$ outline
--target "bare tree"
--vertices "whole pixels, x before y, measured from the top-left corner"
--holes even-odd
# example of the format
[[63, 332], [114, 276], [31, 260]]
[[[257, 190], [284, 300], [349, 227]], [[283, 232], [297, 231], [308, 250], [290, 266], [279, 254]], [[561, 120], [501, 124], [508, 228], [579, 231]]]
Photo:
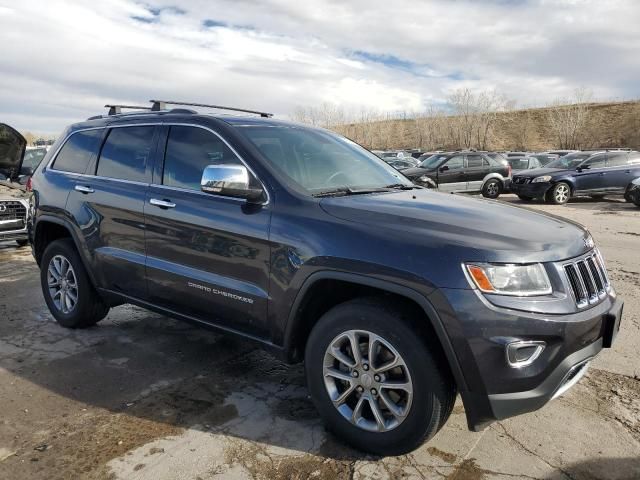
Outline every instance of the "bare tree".
[[580, 147], [583, 140], [582, 136], [589, 116], [589, 102], [591, 102], [592, 96], [591, 92], [583, 88], [575, 90], [573, 97], [570, 99], [556, 99], [548, 110], [547, 117], [550, 127], [557, 139], [558, 144], [558, 148], [572, 149], [576, 149]]

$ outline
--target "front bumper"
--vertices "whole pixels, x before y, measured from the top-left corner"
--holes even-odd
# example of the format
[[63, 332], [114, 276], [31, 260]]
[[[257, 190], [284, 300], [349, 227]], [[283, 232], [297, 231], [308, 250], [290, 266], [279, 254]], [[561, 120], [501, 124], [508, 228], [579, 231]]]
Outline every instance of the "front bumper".
[[[536, 410], [569, 387], [584, 374], [590, 360], [612, 341], [610, 331], [617, 331], [623, 303], [612, 290], [602, 302], [588, 309], [565, 315], [539, 314], [506, 309], [491, 304], [480, 294], [473, 290], [440, 289], [431, 299], [445, 320], [445, 327], [455, 351], [466, 385], [460, 392], [465, 406], [469, 428], [477, 431], [495, 421]], [[507, 344], [517, 341], [536, 341], [545, 343], [545, 348], [536, 360], [528, 366], [516, 368], [508, 364], [505, 353]], [[616, 324], [616, 330], [611, 330], [612, 322]]]
[[24, 227], [19, 229], [13, 230], [0, 230], [0, 241], [13, 240], [28, 240], [28, 233], [26, 225]]
[[551, 188], [551, 184], [547, 182], [543, 182], [520, 184], [516, 183], [512, 181], [510, 184], [510, 191], [515, 194], [528, 197], [535, 198], [540, 198], [544, 197], [547, 191]]

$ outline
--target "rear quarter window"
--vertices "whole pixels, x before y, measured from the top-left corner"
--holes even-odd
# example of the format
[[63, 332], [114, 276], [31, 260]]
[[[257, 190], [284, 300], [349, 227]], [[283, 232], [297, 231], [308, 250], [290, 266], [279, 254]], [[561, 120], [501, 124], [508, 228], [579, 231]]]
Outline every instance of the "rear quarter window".
[[94, 130], [80, 131], [71, 135], [57, 155], [53, 165], [53, 169], [73, 173], [84, 174], [94, 154], [96, 155], [103, 132], [102, 128]]

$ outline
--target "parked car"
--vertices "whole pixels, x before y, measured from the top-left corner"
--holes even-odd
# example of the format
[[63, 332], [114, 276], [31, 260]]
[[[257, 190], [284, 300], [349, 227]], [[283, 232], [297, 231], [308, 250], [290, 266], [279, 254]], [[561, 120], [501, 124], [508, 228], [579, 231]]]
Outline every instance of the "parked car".
[[640, 178], [637, 178], [630, 182], [625, 191], [624, 197], [626, 201], [633, 203], [640, 208]]
[[385, 159], [389, 165], [400, 171], [406, 170], [406, 169], [415, 167], [420, 163], [414, 158], [410, 157], [406, 157], [401, 159]]
[[28, 243], [27, 225], [28, 205], [28, 199], [22, 189], [18, 188], [17, 182], [20, 177], [20, 172], [26, 148], [26, 140], [21, 134], [11, 127], [5, 124], [0, 124], [0, 181], [0, 229], [0, 240], [15, 240], [21, 247]]
[[542, 165], [538, 158], [533, 156], [529, 156], [527, 157], [512, 157], [507, 160], [512, 169], [512, 175], [521, 171], [533, 169], [540, 168]]
[[564, 156], [568, 154], [578, 152], [577, 150], [550, 150], [545, 152], [540, 152], [543, 153], [549, 154], [551, 155], [555, 155], [559, 158]]
[[564, 204], [573, 196], [590, 196], [594, 198], [600, 198], [609, 194], [623, 194], [630, 181], [640, 175], [640, 153], [636, 152], [614, 151], [590, 153], [585, 152], [569, 154], [548, 164], [544, 168], [523, 172], [513, 176], [511, 187], [512, 192], [517, 194], [519, 198], [526, 201], [536, 198], [543, 198], [550, 203], [559, 204]]
[[510, 151], [505, 153], [506, 157], [508, 158], [519, 157], [528, 156], [533, 152], [515, 151]]
[[433, 155], [422, 162], [418, 167], [406, 169], [401, 172], [416, 184], [446, 192], [481, 192], [485, 198], [497, 198], [509, 182], [511, 171], [509, 166], [491, 158], [484, 153], [460, 151]]
[[411, 154], [407, 152], [401, 151], [385, 151], [387, 152], [383, 152], [381, 158], [385, 160], [385, 161], [399, 159], [404, 159], [413, 158]]
[[[499, 203], [442, 194], [416, 186], [376, 156], [347, 139], [326, 130], [276, 120], [261, 112], [257, 118], [199, 114], [188, 110], [166, 110], [167, 102], [154, 102], [153, 112], [99, 116], [68, 127], [33, 175], [29, 234], [46, 304], [60, 325], [70, 328], [90, 327], [104, 318], [111, 307], [128, 302], [173, 317], [253, 339], [287, 362], [305, 362], [306, 385], [316, 408], [330, 429], [357, 448], [384, 456], [407, 453], [433, 436], [445, 423], [460, 392], [469, 428], [478, 430], [497, 420], [535, 410], [576, 384], [600, 350], [611, 346], [618, 331], [623, 303], [611, 285], [602, 258], [589, 232], [579, 225]], [[485, 168], [483, 154], [456, 153], [433, 163], [439, 168], [450, 162]], [[14, 157], [3, 165], [16, 169], [22, 159]]]
[[540, 163], [541, 166], [547, 165], [549, 163], [560, 158], [560, 155], [548, 153], [534, 153], [529, 155], [529, 157], [533, 157], [537, 159]]
[[45, 147], [27, 147], [25, 153], [22, 166], [21, 165], [19, 182], [24, 185], [28, 179], [30, 177], [46, 155], [48, 149]]

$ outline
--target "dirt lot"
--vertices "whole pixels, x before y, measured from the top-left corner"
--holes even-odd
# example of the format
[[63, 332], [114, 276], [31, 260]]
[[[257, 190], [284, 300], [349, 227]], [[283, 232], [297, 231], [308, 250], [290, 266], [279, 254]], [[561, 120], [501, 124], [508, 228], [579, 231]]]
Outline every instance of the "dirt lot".
[[[493, 478], [564, 479], [640, 479], [640, 213], [640, 209], [617, 201], [576, 201], [562, 208], [533, 203], [530, 207], [565, 216], [588, 226], [603, 251], [615, 288], [626, 300], [624, 321], [615, 348], [600, 354], [589, 373], [576, 387], [538, 412], [497, 423], [480, 433], [467, 432], [462, 404], [458, 403], [447, 426], [428, 444], [409, 455], [392, 458], [376, 458], [353, 451], [325, 432], [306, 393], [302, 366], [285, 366], [246, 341], [218, 335], [128, 305], [113, 309], [105, 321], [88, 330], [72, 331], [59, 328], [47, 311], [40, 292], [37, 268], [27, 248], [17, 249], [13, 243], [0, 244], [0, 479], [112, 478], [116, 479], [305, 478], [410, 478], [489, 479]], [[503, 201], [518, 202], [506, 195]]]

